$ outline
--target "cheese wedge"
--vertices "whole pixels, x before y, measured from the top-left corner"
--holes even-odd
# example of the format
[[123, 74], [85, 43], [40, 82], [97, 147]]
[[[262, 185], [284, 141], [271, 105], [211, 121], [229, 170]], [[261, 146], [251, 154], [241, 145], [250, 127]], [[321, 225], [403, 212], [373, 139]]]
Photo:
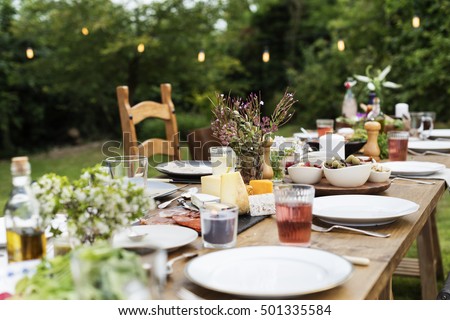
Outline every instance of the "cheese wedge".
[[202, 176], [201, 179], [201, 189], [202, 193], [211, 195], [219, 197], [221, 196], [221, 176], [219, 175], [210, 175], [206, 176]]
[[269, 180], [252, 180], [248, 183], [253, 187], [253, 194], [256, 195], [262, 194], [273, 193], [273, 182]]
[[240, 214], [244, 214], [249, 212], [249, 200], [246, 186], [239, 172], [221, 174], [221, 186], [220, 188], [221, 192], [220, 196], [222, 204], [223, 203], [233, 204], [237, 206]]

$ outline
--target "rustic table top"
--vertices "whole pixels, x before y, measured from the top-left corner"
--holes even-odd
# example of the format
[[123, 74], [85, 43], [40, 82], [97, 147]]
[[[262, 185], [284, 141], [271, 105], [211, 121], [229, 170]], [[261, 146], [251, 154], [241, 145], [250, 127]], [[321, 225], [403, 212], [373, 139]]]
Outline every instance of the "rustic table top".
[[[420, 205], [419, 210], [415, 213], [405, 216], [390, 224], [383, 226], [379, 226], [367, 229], [391, 234], [390, 238], [378, 238], [351, 233], [339, 232], [320, 233], [312, 232], [312, 248], [320, 248], [341, 255], [357, 256], [369, 258], [371, 263], [367, 266], [354, 266], [354, 272], [349, 280], [336, 288], [313, 294], [297, 297], [301, 299], [377, 299], [389, 283], [396, 268], [423, 228], [445, 191], [445, 182], [441, 180], [434, 180], [436, 184], [430, 185], [419, 184], [406, 181], [394, 180], [389, 189], [379, 194], [386, 196], [396, 197], [413, 201]], [[235, 299], [239, 297], [209, 290], [196, 285], [189, 281], [183, 273], [187, 260], [176, 262], [173, 275], [169, 276], [164, 299], [177, 299], [176, 292], [183, 287], [205, 299]], [[271, 245], [279, 245], [275, 216], [266, 219], [238, 235], [237, 247]], [[196, 241], [170, 254], [169, 259], [185, 252], [195, 251], [202, 255], [214, 250], [202, 248], [202, 241], [200, 236]], [[450, 157], [434, 156], [413, 156], [410, 160], [440, 162], [450, 168]]]

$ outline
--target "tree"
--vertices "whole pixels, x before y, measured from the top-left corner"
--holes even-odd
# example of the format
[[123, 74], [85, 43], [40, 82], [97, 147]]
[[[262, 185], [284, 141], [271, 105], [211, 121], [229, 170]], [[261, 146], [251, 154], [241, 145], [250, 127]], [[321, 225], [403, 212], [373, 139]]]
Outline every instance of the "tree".
[[0, 93], [0, 148], [5, 156], [11, 156], [14, 148], [11, 139], [11, 131], [15, 126], [20, 125], [18, 119], [14, 120], [12, 116], [15, 112], [18, 105], [19, 98], [12, 84], [11, 85], [10, 75], [13, 67], [14, 61], [17, 58], [14, 53], [17, 47], [17, 44], [11, 33], [11, 28], [14, 16], [16, 11], [12, 4], [12, 0], [0, 0], [0, 48], [3, 48], [0, 51]]

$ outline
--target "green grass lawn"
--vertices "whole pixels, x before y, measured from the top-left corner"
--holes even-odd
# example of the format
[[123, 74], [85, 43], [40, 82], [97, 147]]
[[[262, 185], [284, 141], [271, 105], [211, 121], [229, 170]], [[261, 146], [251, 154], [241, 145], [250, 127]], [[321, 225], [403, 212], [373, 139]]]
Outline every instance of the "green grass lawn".
[[[76, 147], [61, 148], [47, 153], [38, 154], [29, 156], [32, 168], [32, 172], [33, 180], [46, 173], [54, 172], [60, 175], [65, 175], [72, 179], [78, 178], [82, 168], [89, 167], [101, 162], [105, 157], [102, 153], [102, 143], [98, 142]], [[441, 249], [444, 263], [444, 269], [447, 274], [450, 270], [450, 194], [447, 192], [440, 202], [438, 208], [438, 213], [437, 218]], [[421, 299], [419, 279], [402, 277], [395, 277], [393, 282], [394, 296], [397, 299]], [[10, 171], [9, 173], [10, 161], [2, 160], [0, 163], [0, 177], [2, 177], [2, 181], [0, 185], [0, 206], [3, 208], [11, 188]], [[295, 126], [286, 126], [278, 133], [287, 136], [297, 131]], [[157, 175], [158, 171], [153, 168], [155, 161], [151, 161], [149, 171], [149, 177]], [[409, 252], [407, 256], [414, 257], [418, 256], [414, 245]], [[187, 148], [182, 148], [182, 155], [183, 159], [188, 159], [188, 155]], [[158, 162], [162, 162], [166, 161], [164, 157], [155, 160]], [[4, 213], [0, 209], [0, 216]]]

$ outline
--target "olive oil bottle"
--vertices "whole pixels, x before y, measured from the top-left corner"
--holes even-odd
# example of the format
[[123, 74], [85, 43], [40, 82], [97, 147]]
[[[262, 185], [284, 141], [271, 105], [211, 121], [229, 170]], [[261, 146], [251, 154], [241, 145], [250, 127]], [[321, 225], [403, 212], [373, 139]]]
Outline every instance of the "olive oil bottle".
[[39, 207], [30, 186], [31, 180], [31, 167], [27, 157], [16, 157], [12, 159], [11, 169], [13, 189], [4, 210], [7, 239], [7, 250], [9, 262], [15, 262], [42, 258], [46, 253], [46, 243], [45, 232], [40, 228], [41, 221], [39, 213]]

